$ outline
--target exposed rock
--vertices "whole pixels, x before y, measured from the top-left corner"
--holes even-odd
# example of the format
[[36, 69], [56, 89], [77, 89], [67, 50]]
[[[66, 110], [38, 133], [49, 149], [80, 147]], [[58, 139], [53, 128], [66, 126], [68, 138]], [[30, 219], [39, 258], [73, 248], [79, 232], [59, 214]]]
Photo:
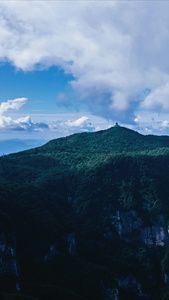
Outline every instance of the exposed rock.
[[139, 281], [131, 274], [125, 277], [116, 278], [117, 282], [119, 286], [119, 288], [126, 289], [133, 291], [137, 296], [148, 297], [150, 296], [146, 294], [145, 294], [142, 289], [142, 287]]
[[57, 252], [56, 247], [55, 245], [51, 245], [48, 253], [47, 254], [46, 256], [45, 254], [44, 260], [45, 262], [51, 260], [57, 253], [58, 255], [58, 250]]
[[103, 283], [103, 281], [101, 281], [102, 295], [103, 299], [106, 300], [119, 300], [119, 293], [117, 288], [106, 288]]
[[19, 292], [21, 291], [20, 284], [19, 282], [16, 282], [16, 291]]
[[111, 215], [111, 223], [113, 224], [117, 231], [120, 236], [124, 236], [124, 235], [132, 232], [135, 230], [139, 230], [141, 227], [143, 223], [142, 219], [139, 217], [137, 215], [136, 211], [132, 210], [126, 212], [124, 211], [118, 211], [120, 210], [116, 211], [116, 215]]
[[158, 225], [155, 225], [143, 228], [141, 232], [141, 236], [144, 243], [148, 246], [164, 246], [165, 243], [168, 239], [168, 230], [166, 225], [166, 228], [161, 226], [157, 224]]
[[16, 258], [16, 239], [14, 234], [10, 234], [6, 235], [2, 232], [0, 235], [0, 274], [3, 274], [8, 273], [15, 274], [16, 276], [20, 275], [18, 273], [18, 268]]
[[143, 209], [149, 211], [150, 211], [150, 199], [148, 195], [146, 190], [141, 190], [140, 193], [142, 195], [143, 201]]
[[116, 215], [111, 215], [111, 217], [110, 215], [111, 219], [112, 226], [113, 224], [116, 229], [119, 235], [121, 236], [122, 232], [122, 227], [120, 215], [120, 211], [116, 211]]
[[68, 246], [68, 250], [71, 255], [74, 256], [76, 255], [76, 244], [75, 237], [75, 233], [69, 233], [67, 238]]
[[105, 289], [104, 295], [104, 299], [107, 300], [119, 300], [119, 296], [118, 289], [114, 288], [112, 289]]
[[164, 281], [166, 285], [168, 282], [168, 276], [165, 272], [164, 277]]
[[[151, 226], [145, 227], [142, 218], [138, 217], [138, 216], [135, 210], [123, 211], [119, 211], [118, 209], [114, 215], [112, 214], [110, 215], [110, 219], [112, 224], [116, 229], [121, 238], [125, 239], [126, 241], [130, 241], [128, 234], [133, 233], [131, 232], [137, 231], [137, 238], [144, 242], [145, 245], [150, 246], [164, 246], [167, 242], [169, 238], [169, 226], [165, 226], [163, 225], [164, 223], [163, 219], [159, 219], [159, 222], [156, 223]], [[109, 237], [110, 239], [110, 233], [108, 234], [106, 233], [105, 237]]]
[[126, 212], [121, 212], [120, 215], [120, 220], [122, 228], [121, 230], [121, 234], [124, 235], [133, 232], [135, 230], [139, 230], [143, 224], [143, 222], [141, 218], [137, 216], [137, 212], [135, 210], [131, 210]]

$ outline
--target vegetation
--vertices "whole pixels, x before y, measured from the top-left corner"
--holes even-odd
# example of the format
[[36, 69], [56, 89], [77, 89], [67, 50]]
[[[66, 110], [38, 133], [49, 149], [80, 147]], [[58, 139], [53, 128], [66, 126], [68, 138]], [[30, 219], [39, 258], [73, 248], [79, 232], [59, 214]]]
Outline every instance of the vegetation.
[[[0, 274], [0, 288], [3, 299], [36, 299], [40, 300], [53, 299], [75, 300], [106, 299], [105, 290], [119, 288], [119, 300], [128, 299], [146, 299], [148, 295], [150, 300], [167, 299], [169, 287], [163, 278], [169, 275], [168, 262], [169, 258], [168, 241], [166, 236], [164, 247], [155, 244], [151, 246], [145, 243], [142, 237], [145, 228], [167, 228], [169, 221], [169, 187], [168, 183], [169, 167], [169, 137], [145, 136], [131, 130], [121, 127], [115, 127], [108, 130], [92, 133], [75, 134], [71, 136], [51, 141], [41, 147], [6, 156], [0, 158], [0, 233], [5, 233], [8, 238], [12, 235], [16, 235], [16, 256], [20, 269], [19, 277]], [[70, 252], [69, 237], [70, 233], [75, 236], [76, 246], [76, 253]], [[128, 288], [124, 286], [123, 279], [132, 276], [136, 280]], [[15, 285], [16, 281], [20, 282], [21, 292], [16, 293]], [[119, 228], [125, 223], [129, 227], [121, 233]], [[141, 285], [142, 293], [139, 291], [137, 282]], [[51, 245], [55, 251], [50, 255]], [[119, 212], [121, 216], [121, 222], [118, 218]]]

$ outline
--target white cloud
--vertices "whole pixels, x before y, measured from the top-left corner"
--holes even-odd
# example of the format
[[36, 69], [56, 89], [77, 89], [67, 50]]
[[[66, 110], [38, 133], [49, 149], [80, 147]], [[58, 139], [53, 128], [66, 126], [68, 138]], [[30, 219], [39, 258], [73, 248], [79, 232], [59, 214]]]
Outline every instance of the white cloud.
[[88, 122], [86, 121], [88, 121], [88, 117], [83, 116], [83, 117], [80, 118], [74, 121], [70, 121], [70, 120], [65, 123], [68, 127], [79, 127], [81, 128], [87, 125], [88, 126], [89, 126]]
[[[50, 137], [52, 133], [57, 133], [57, 137], [69, 135], [73, 133], [95, 131], [95, 127], [91, 123], [89, 117], [85, 116], [79, 117], [77, 120], [72, 114], [73, 120], [65, 120], [65, 117], [51, 122], [51, 115], [47, 122], [42, 121], [36, 122], [32, 121], [31, 116], [25, 116], [15, 119], [13, 117], [4, 115], [9, 109], [18, 110], [25, 104], [27, 103], [28, 99], [26, 98], [18, 98], [13, 100], [9, 100], [0, 104], [0, 128], [1, 132], [4, 131], [9, 131], [13, 130], [18, 131], [23, 131], [31, 133], [32, 132], [36, 132], [36, 133], [45, 131]], [[54, 119], [56, 119], [56, 115], [55, 117]]]
[[134, 120], [134, 122], [139, 123], [141, 119], [140, 116], [137, 116]]
[[48, 125], [44, 123], [34, 123], [29, 116], [23, 117], [16, 119], [12, 119], [12, 117], [3, 115], [6, 111], [10, 109], [19, 110], [22, 106], [26, 104], [28, 100], [27, 98], [18, 98], [13, 100], [9, 100], [6, 102], [2, 102], [0, 105], [0, 129], [6, 130], [27, 131], [31, 132], [32, 131], [41, 131], [45, 129], [48, 129]]
[[86, 132], [95, 131], [96, 129], [92, 124], [89, 119], [89, 118], [84, 116], [72, 121], [70, 120], [66, 121], [62, 120], [62, 121], [53, 122], [53, 124], [49, 125], [50, 130], [53, 131], [57, 131], [57, 133], [61, 133], [63, 135], [61, 136], [72, 134], [70, 133]]
[[[72, 83], [73, 87], [78, 90], [82, 100], [86, 102], [93, 113], [112, 119], [131, 122], [134, 118], [134, 111], [143, 100], [143, 107], [150, 110], [158, 108], [169, 110], [168, 100], [169, 92], [168, 84], [169, 78], [169, 63], [168, 56], [169, 34], [169, 20], [168, 16], [169, 2], [165, 1], [102, 1], [98, 2], [92, 1], [77, 1], [73, 2], [49, 1], [31, 2], [31, 10], [29, 1], [2, 1], [0, 5], [0, 61], [8, 61], [22, 70], [33, 70], [38, 63], [48, 67], [54, 65], [61, 66], [66, 72], [70, 72], [76, 78]], [[137, 96], [148, 87], [151, 93], [144, 100]], [[61, 97], [57, 100], [65, 103], [67, 98]]]
[[166, 120], [162, 122], [162, 126], [165, 128], [169, 128], [169, 121]]
[[48, 129], [48, 125], [44, 123], [36, 123], [32, 122], [30, 117], [28, 116], [23, 118], [13, 119], [10, 117], [2, 116], [1, 114], [0, 119], [0, 129], [7, 130], [23, 131], [34, 132], [40, 131], [44, 131], [44, 129]]
[[143, 109], [144, 108], [153, 109], [155, 110], [160, 108], [161, 109], [165, 110], [169, 110], [169, 76], [168, 78], [168, 82], [165, 84], [156, 89], [149, 94], [144, 100], [142, 104]]
[[9, 100], [6, 102], [2, 102], [0, 105], [0, 114], [2, 114], [8, 110], [11, 109], [19, 110], [22, 106], [26, 104], [28, 99], [26, 98], [18, 98], [14, 100]]

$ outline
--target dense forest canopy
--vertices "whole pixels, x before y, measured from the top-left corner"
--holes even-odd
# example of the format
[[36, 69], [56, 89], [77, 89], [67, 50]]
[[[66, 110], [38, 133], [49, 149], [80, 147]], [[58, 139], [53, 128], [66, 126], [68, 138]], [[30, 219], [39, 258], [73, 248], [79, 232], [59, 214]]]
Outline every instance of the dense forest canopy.
[[[41, 147], [5, 156], [0, 158], [0, 256], [1, 260], [0, 275], [0, 290], [2, 299], [37, 299], [42, 300], [51, 299], [70, 299], [74, 300], [87, 299], [138, 299], [165, 300], [169, 299], [169, 286], [168, 282], [169, 268], [168, 226], [169, 222], [169, 136], [163, 136], [143, 135], [123, 127], [114, 127], [109, 129], [93, 133], [74, 134], [68, 137], [53, 140]], [[15, 262], [17, 266], [17, 273], [11, 270], [4, 261], [10, 261], [9, 265]], [[3, 244], [7, 248], [3, 253]], [[11, 248], [12, 254], [7, 253]]]

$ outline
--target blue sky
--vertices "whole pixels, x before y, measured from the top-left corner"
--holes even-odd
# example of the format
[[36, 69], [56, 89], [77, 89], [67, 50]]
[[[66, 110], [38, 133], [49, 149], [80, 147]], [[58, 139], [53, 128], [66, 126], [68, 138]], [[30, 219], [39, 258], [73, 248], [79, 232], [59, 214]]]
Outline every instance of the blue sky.
[[74, 78], [69, 74], [64, 74], [64, 71], [56, 66], [52, 67], [42, 70], [36, 66], [36, 70], [30, 71], [17, 70], [16, 68], [9, 63], [5, 63], [1, 64], [0, 69], [1, 86], [3, 87], [0, 91], [0, 98], [3, 102], [9, 99], [14, 99], [22, 97], [26, 97], [29, 100], [26, 105], [22, 109], [22, 113], [32, 113], [36, 111], [46, 113], [56, 112], [61, 110], [61, 106], [56, 106], [57, 104], [56, 100], [58, 95], [63, 94], [68, 95], [71, 100], [72, 88], [69, 82]]
[[168, 16], [169, 2], [163, 1], [35, 1], [31, 2], [24, 0], [18, 1], [0, 1], [0, 139], [8, 138], [37, 139], [50, 139], [68, 135], [75, 132], [92, 131], [109, 128], [116, 122], [145, 134], [169, 134], [169, 61], [168, 57], [169, 43], [169, 21]]

